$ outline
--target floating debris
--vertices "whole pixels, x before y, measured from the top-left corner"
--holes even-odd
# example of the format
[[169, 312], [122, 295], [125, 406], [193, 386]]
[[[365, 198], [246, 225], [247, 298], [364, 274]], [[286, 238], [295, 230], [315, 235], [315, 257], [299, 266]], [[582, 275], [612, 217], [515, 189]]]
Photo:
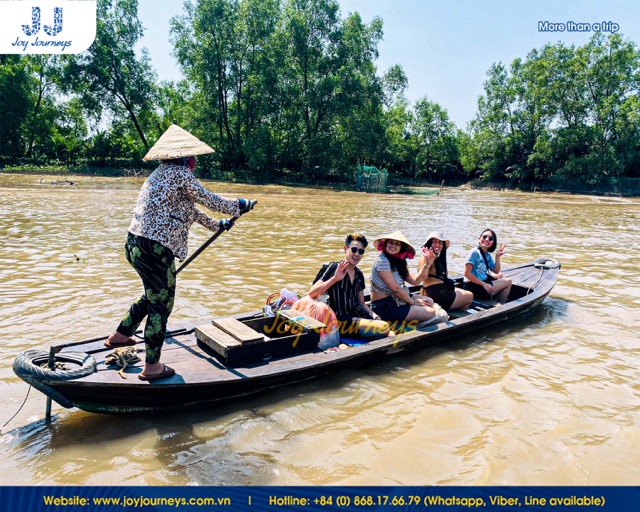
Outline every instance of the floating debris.
[[[49, 182], [44, 183], [45, 184], [53, 185], [54, 186], [77, 186], [77, 183], [73, 182], [69, 180], [65, 179], [66, 180], [61, 180]], [[39, 183], [43, 185], [43, 179], [44, 178], [41, 178]]]

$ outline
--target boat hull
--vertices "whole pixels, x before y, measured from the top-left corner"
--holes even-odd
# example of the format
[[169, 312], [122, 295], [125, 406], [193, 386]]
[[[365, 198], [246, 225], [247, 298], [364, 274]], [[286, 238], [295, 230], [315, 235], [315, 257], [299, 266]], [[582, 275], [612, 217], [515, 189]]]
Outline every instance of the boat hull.
[[[110, 351], [104, 347], [104, 337], [63, 348], [60, 355], [71, 349], [91, 355], [95, 359], [97, 371], [83, 377], [64, 380], [39, 379], [44, 386], [37, 388], [65, 407], [73, 406], [89, 412], [102, 413], [137, 413], [180, 410], [206, 407], [216, 403], [286, 385], [290, 385], [359, 366], [366, 365], [401, 352], [418, 349], [484, 330], [494, 325], [515, 319], [533, 311], [545, 300], [555, 284], [559, 269], [533, 263], [505, 269], [504, 274], [514, 281], [511, 300], [503, 305], [477, 303], [477, 311], [453, 316], [449, 321], [340, 350], [327, 352], [319, 350], [266, 360], [241, 367], [228, 367], [210, 350], [197, 340], [192, 326], [174, 331], [166, 340], [163, 350], [163, 362], [176, 369], [176, 375], [166, 379], [148, 382], [140, 381], [136, 376], [141, 370], [141, 363], [127, 368], [121, 375], [112, 367], [105, 366], [104, 357]], [[245, 321], [261, 316], [260, 311], [233, 317]], [[144, 345], [141, 341], [138, 346], [142, 352]]]

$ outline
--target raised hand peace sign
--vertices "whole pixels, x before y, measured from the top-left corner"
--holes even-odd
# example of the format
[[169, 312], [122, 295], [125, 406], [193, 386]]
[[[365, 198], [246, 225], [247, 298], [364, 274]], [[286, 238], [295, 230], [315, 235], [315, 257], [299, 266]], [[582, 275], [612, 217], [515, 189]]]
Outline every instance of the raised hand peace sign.
[[431, 248], [422, 247], [421, 254], [426, 258], [428, 265], [431, 265], [436, 258], [437, 257], [436, 255]]

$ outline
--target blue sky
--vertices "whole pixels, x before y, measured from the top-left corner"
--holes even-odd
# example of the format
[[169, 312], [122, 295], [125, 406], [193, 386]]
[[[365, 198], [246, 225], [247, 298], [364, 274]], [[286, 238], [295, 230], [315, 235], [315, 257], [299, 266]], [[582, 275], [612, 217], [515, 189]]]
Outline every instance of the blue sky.
[[[536, 1], [514, 0], [454, 0], [339, 0], [343, 17], [352, 12], [358, 11], [366, 24], [376, 16], [383, 19], [384, 40], [379, 44], [379, 58], [376, 62], [379, 76], [395, 63], [401, 65], [409, 80], [408, 98], [413, 103], [420, 98], [427, 97], [443, 106], [459, 128], [463, 128], [474, 117], [478, 97], [483, 91], [482, 84], [491, 65], [496, 62], [511, 63], [516, 57], [524, 58], [534, 48], [561, 41], [568, 45], [584, 45], [594, 32], [538, 32], [538, 22], [545, 21], [565, 24], [569, 21], [587, 23], [613, 22], [619, 25], [619, 32], [640, 46], [640, 3], [636, 0], [540, 0]], [[172, 80], [180, 78], [179, 67], [171, 54], [172, 47], [169, 41], [169, 19], [183, 12], [181, 0], [139, 0], [139, 16], [147, 31], [141, 45], [148, 48], [153, 65], [160, 79]]]

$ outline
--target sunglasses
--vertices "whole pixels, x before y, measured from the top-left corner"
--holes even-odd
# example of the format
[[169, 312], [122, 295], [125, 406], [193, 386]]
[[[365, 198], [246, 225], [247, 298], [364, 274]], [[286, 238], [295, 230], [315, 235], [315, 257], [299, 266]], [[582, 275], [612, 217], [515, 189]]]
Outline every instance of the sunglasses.
[[354, 254], [358, 253], [358, 254], [362, 255], [365, 253], [365, 249], [354, 247], [348, 247], [349, 250]]
[[494, 241], [494, 237], [489, 235], [482, 235], [482, 238], [483, 240]]

